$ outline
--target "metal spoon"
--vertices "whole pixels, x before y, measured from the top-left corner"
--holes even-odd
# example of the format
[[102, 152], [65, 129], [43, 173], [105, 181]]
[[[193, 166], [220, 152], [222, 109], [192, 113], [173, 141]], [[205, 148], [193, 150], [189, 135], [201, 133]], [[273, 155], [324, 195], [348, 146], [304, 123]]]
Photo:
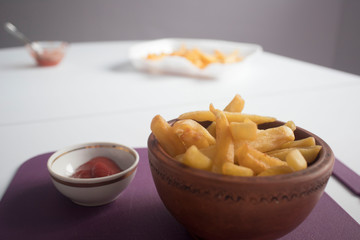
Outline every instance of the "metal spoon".
[[4, 25], [5, 30], [12, 35], [18, 39], [22, 41], [27, 45], [30, 46], [35, 53], [39, 55], [43, 52], [43, 48], [37, 43], [36, 42], [32, 42], [22, 33], [11, 23], [10, 22], [6, 22]]

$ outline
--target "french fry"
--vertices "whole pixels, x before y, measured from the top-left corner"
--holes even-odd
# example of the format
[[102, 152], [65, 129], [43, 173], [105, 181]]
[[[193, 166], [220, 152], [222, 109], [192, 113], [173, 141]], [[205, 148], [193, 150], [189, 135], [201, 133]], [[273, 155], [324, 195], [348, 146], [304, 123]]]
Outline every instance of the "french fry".
[[234, 98], [232, 100], [224, 109], [224, 111], [231, 112], [238, 112], [238, 113], [242, 112], [243, 108], [244, 108], [245, 102], [243, 98], [238, 94], [236, 94]]
[[[234, 98], [231, 101], [224, 109], [224, 111], [233, 112], [242, 112], [245, 102], [243, 98], [238, 94], [236, 94]], [[215, 122], [212, 122], [208, 127], [207, 129], [211, 135], [215, 137], [216, 135], [216, 131]]]
[[148, 54], [147, 59], [152, 60], [157, 60], [161, 59], [167, 55], [163, 53], [159, 54], [150, 54], [152, 53]]
[[299, 147], [289, 148], [279, 149], [268, 152], [265, 153], [269, 155], [270, 156], [275, 157], [281, 159], [282, 161], [286, 161], [286, 155], [290, 152], [295, 149], [298, 149], [301, 153], [309, 165], [311, 163], [315, 160], [319, 153], [322, 147], [318, 145], [314, 145], [316, 146], [304, 147]]
[[182, 162], [187, 165], [194, 168], [199, 169], [206, 170], [210, 170], [212, 163], [211, 159], [209, 158], [198, 150], [198, 148], [194, 145], [188, 148], [183, 156]]
[[[247, 118], [245, 118], [243, 122], [246, 123], [254, 123], [257, 124], [251, 120]], [[258, 129], [258, 131], [259, 131], [259, 130]]]
[[297, 171], [302, 170], [307, 168], [307, 162], [301, 153], [298, 149], [295, 149], [291, 151], [286, 155], [286, 161], [291, 168], [295, 171]]
[[287, 165], [287, 163], [278, 159], [274, 157], [272, 157], [253, 148], [247, 144], [243, 144], [240, 148], [236, 150], [235, 155], [238, 164], [241, 166], [247, 167], [252, 169], [256, 175], [262, 172], [271, 167], [278, 166]]
[[232, 136], [235, 142], [236, 141], [251, 140], [255, 140], [257, 136], [257, 126], [254, 122], [250, 121], [251, 122], [231, 122], [230, 125], [230, 129]]
[[215, 138], [201, 125], [197, 122], [193, 120], [189, 119], [184, 119], [186, 120], [180, 120], [174, 123], [173, 128], [173, 130], [175, 133], [183, 143], [186, 148], [190, 147], [190, 146], [194, 145], [198, 148], [204, 148], [215, 144]]
[[200, 151], [205, 155], [211, 159], [214, 159], [216, 151], [216, 145], [211, 145], [208, 147], [199, 149], [199, 151]]
[[217, 123], [213, 122], [207, 127], [208, 132], [214, 137], [216, 137], [216, 124]]
[[261, 124], [265, 123], [272, 122], [276, 121], [276, 118], [264, 116], [262, 116], [251, 114], [247, 114], [231, 112], [224, 112], [229, 122], [242, 122], [246, 119], [248, 119], [252, 121], [257, 124]]
[[234, 164], [234, 163], [227, 162], [223, 164], [222, 168], [222, 172], [224, 175], [239, 176], [246, 176], [246, 177], [250, 176], [254, 176], [254, 172], [252, 169]]
[[219, 62], [224, 63], [226, 57], [225, 56], [223, 53], [217, 50], [216, 51], [215, 49], [214, 54], [219, 61]]
[[256, 176], [270, 176], [286, 174], [291, 173], [293, 172], [292, 168], [286, 165], [282, 165], [284, 166], [279, 166], [271, 167], [260, 173]]
[[[273, 122], [277, 119], [275, 118], [250, 114], [245, 114], [236, 112], [236, 113], [232, 112], [228, 112], [224, 111], [224, 113], [226, 117], [229, 122], [242, 122], [246, 119], [248, 119], [252, 121], [257, 124], [260, 124], [269, 122]], [[192, 119], [199, 122], [206, 121], [215, 121], [215, 115], [210, 111], [192, 111], [194, 112], [189, 112], [182, 114], [177, 118], [180, 119]]]
[[[216, 151], [215, 145], [210, 145], [209, 147], [198, 149], [199, 151], [210, 159], [213, 159], [215, 155]], [[184, 157], [185, 153], [181, 153], [183, 154], [176, 155], [174, 158], [180, 162], [183, 162]]]
[[185, 148], [184, 146], [178, 137], [174, 132], [171, 127], [166, 121], [166, 120], [159, 115], [157, 115], [152, 119], [151, 126], [151, 130], [162, 147], [169, 155], [173, 157], [177, 155], [185, 152]]
[[315, 146], [316, 144], [314, 137], [308, 137], [303, 139], [291, 141], [285, 143], [280, 146], [279, 149], [287, 148], [302, 147], [308, 147]]
[[295, 137], [293, 131], [288, 127], [284, 125], [279, 127], [271, 128], [262, 131], [258, 131], [256, 138], [254, 141], [250, 141], [248, 142], [249, 146], [250, 146], [262, 152], [267, 152], [276, 149], [280, 146], [287, 142], [292, 141], [296, 138]]
[[181, 114], [178, 118], [179, 119], [191, 119], [199, 122], [208, 121], [215, 121], [216, 119], [215, 115], [210, 111], [206, 111], [206, 110], [204, 111], [194, 111]]
[[213, 160], [213, 164], [212, 171], [218, 173], [222, 173], [222, 165], [226, 162], [234, 163], [234, 146], [232, 137], [230, 131], [229, 127], [229, 123], [223, 111], [216, 109], [210, 104], [210, 110], [215, 114], [216, 118], [216, 149], [215, 156]]
[[296, 126], [294, 122], [292, 121], [287, 121], [285, 124], [285, 126], [289, 127], [292, 131], [295, 131], [296, 130]]
[[215, 49], [213, 55], [206, 53], [196, 48], [191, 49], [187, 49], [183, 44], [179, 49], [174, 51], [171, 53], [164, 53], [156, 54], [152, 53], [148, 55], [146, 59], [151, 60], [159, 60], [167, 56], [178, 56], [183, 57], [199, 68], [202, 69], [206, 67], [210, 64], [215, 63], [227, 64], [241, 61], [243, 59], [239, 57], [238, 51], [235, 51], [228, 55], [226, 55], [219, 51]]

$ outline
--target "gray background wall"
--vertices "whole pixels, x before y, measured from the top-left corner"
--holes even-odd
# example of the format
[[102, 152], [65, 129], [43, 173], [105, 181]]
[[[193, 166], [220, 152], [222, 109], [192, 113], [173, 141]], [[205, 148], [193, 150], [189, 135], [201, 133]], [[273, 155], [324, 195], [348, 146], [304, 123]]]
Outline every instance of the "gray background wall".
[[[167, 37], [208, 38], [245, 42], [252, 42], [262, 45], [266, 51], [353, 73], [360, 75], [360, 0], [355, 0], [0, 0], [0, 25], [9, 20], [33, 40], [65, 40], [71, 42], [94, 41], [136, 40], [143, 40]], [[0, 34], [0, 48], [22, 45], [5, 32], [1, 25]]]

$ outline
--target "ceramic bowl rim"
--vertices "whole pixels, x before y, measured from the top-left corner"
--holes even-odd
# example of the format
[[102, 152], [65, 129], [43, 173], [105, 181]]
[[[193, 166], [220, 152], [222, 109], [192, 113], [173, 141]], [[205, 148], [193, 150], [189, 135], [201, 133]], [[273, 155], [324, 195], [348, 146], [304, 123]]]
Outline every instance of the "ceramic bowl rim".
[[[47, 168], [52, 178], [63, 184], [67, 185], [80, 184], [90, 184], [103, 183], [104, 186], [108, 183], [113, 183], [114, 181], [123, 179], [132, 174], [137, 168], [139, 161], [139, 155], [136, 150], [128, 146], [121, 144], [109, 142], [90, 142], [88, 143], [78, 144], [65, 147], [54, 152], [49, 158], [47, 162]], [[133, 163], [126, 169], [118, 173], [111, 175], [103, 177], [93, 178], [74, 178], [66, 176], [59, 174], [52, 169], [52, 165], [55, 161], [60, 159], [62, 155], [66, 154], [70, 152], [90, 148], [100, 148], [102, 147], [115, 148], [129, 153], [135, 158]]]

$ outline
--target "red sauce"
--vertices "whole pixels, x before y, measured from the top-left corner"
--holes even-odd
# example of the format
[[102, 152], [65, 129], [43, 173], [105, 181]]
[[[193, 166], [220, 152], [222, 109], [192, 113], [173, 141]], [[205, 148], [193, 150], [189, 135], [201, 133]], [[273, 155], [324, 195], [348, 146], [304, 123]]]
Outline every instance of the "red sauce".
[[95, 178], [113, 175], [122, 171], [116, 163], [112, 160], [108, 158], [104, 157], [96, 157], [82, 165], [78, 167], [72, 177], [77, 178]]
[[62, 59], [64, 56], [64, 52], [61, 50], [56, 50], [58, 49], [52, 50], [48, 50], [46, 49], [39, 55], [34, 54], [34, 56], [39, 66], [53, 66], [59, 64], [59, 63]]
[[41, 48], [41, 51], [36, 52], [30, 45], [27, 45], [28, 48], [31, 54], [34, 58], [39, 66], [53, 66], [59, 64], [63, 58], [65, 54], [65, 49], [67, 45], [68, 44], [64, 43], [60, 42], [60, 43], [55, 42], [53, 43], [51, 42], [47, 44], [39, 44]]

